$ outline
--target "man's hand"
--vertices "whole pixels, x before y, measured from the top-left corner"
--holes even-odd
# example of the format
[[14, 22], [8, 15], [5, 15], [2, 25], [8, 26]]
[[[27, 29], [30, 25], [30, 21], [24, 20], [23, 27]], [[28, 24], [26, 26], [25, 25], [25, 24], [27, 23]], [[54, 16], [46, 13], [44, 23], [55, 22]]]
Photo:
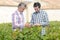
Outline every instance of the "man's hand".
[[34, 26], [41, 26], [39, 25], [41, 24], [38, 23], [34, 24]]
[[30, 24], [28, 23], [25, 24], [26, 27], [30, 27]]

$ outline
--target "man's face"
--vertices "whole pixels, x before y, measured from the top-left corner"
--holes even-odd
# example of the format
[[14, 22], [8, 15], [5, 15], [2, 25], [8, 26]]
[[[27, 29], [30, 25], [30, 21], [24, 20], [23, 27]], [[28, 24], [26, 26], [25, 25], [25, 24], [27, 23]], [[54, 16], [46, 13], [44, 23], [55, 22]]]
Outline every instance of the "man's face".
[[23, 12], [24, 11], [26, 7], [22, 6], [17, 9], [21, 12]]
[[38, 12], [40, 9], [38, 6], [36, 7], [34, 7], [35, 12]]

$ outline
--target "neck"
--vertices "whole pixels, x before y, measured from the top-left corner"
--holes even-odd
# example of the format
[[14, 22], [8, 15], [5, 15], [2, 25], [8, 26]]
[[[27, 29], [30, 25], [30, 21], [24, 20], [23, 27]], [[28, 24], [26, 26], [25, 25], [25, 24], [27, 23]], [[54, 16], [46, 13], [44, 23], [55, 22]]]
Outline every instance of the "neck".
[[18, 10], [20, 12], [21, 12], [19, 8]]
[[22, 12], [21, 12], [18, 10], [17, 10], [19, 14], [22, 14]]

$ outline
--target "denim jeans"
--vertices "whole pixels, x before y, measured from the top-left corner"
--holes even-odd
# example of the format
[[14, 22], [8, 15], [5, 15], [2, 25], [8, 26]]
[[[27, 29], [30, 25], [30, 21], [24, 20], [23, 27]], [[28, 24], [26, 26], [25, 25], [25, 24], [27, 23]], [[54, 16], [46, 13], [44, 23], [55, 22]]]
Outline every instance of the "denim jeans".
[[45, 26], [42, 26], [41, 35], [45, 35], [46, 33]]

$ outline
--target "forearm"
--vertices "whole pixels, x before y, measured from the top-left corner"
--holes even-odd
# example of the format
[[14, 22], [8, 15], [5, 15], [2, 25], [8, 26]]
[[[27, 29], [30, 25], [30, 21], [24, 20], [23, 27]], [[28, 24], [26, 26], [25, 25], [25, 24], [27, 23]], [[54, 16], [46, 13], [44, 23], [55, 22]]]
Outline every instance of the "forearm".
[[49, 22], [42, 22], [41, 24], [42, 26], [46, 26], [49, 25]]

